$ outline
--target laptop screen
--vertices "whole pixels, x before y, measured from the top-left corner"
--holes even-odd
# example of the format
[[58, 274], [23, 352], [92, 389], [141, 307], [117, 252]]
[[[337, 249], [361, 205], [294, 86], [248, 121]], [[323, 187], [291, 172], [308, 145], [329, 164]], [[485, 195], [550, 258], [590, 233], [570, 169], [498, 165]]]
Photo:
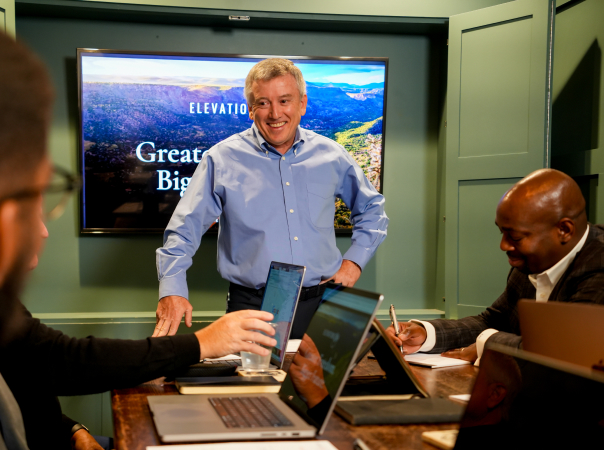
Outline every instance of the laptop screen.
[[326, 289], [321, 303], [311, 321], [279, 394], [284, 401], [310, 423], [316, 426], [320, 433], [346, 380], [355, 356], [382, 299], [381, 295], [330, 284]]
[[265, 289], [261, 310], [269, 312], [274, 315], [273, 323], [277, 324], [275, 328], [276, 332], [274, 336], [277, 342], [276, 346], [272, 349], [271, 361], [279, 363], [279, 368], [284, 358], [294, 316], [305, 272], [305, 267], [283, 263], [275, 262], [271, 262], [269, 273]]
[[493, 346], [484, 352], [480, 362], [480, 368], [469, 402], [462, 420], [455, 450], [486, 448], [493, 449], [604, 448], [604, 374], [540, 355]]

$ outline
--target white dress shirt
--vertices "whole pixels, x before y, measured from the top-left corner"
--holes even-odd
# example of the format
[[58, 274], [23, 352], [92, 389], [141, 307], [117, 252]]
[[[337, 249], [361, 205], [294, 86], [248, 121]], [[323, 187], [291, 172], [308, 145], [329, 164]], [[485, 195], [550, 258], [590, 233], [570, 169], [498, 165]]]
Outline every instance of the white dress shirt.
[[[539, 274], [532, 274], [528, 276], [529, 280], [536, 289], [536, 301], [543, 302], [547, 302], [552, 291], [575, 257], [578, 252], [582, 249], [586, 241], [589, 231], [589, 225], [582, 238], [570, 252], [556, 264], [547, 270]], [[428, 352], [433, 349], [436, 343], [435, 328], [431, 323], [423, 321], [413, 320], [411, 322], [421, 323], [425, 327], [427, 334], [426, 340], [417, 352]], [[490, 328], [483, 331], [477, 338], [476, 343], [478, 357], [474, 365], [479, 367], [479, 362], [483, 352], [485, 344], [489, 337], [499, 331], [495, 329]]]

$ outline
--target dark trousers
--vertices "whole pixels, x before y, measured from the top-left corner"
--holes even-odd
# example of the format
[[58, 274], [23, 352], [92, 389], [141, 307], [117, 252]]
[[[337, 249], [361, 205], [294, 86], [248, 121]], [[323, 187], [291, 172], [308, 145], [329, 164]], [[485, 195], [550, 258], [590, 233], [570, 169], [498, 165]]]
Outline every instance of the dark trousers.
[[[301, 339], [321, 301], [325, 289], [322, 285], [318, 285], [307, 288], [302, 288], [293, 323], [290, 338], [295, 339]], [[234, 283], [230, 283], [227, 299], [227, 313], [247, 309], [260, 310], [264, 293], [264, 288], [258, 289], [253, 289], [238, 285]]]

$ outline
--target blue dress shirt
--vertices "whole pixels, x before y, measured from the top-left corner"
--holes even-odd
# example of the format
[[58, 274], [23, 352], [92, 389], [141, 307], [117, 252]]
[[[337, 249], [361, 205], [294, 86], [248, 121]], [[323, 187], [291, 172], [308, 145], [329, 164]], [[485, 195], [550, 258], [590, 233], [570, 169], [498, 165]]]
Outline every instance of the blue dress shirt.
[[248, 287], [264, 287], [271, 260], [307, 266], [304, 286], [312, 286], [334, 275], [341, 266], [342, 256], [336, 245], [334, 225], [335, 197], [341, 198], [350, 209], [353, 228], [352, 245], [343, 257], [363, 268], [385, 237], [388, 219], [384, 212], [384, 197], [376, 191], [354, 160], [342, 146], [323, 136], [299, 127], [292, 147], [283, 156], [266, 142], [254, 124], [250, 129], [230, 137], [205, 152], [164, 233], [164, 246], [156, 251], [158, 275], [160, 283], [159, 298], [176, 295], [188, 298], [186, 272], [205, 232], [220, 217], [220, 227], [218, 237], [218, 271], [224, 279]]

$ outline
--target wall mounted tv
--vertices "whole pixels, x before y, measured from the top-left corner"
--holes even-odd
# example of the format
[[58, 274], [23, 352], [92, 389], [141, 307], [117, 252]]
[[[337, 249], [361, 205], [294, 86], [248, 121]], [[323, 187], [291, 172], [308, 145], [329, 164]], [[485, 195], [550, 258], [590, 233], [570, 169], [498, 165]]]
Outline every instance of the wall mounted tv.
[[[163, 232], [193, 173], [204, 152], [231, 135], [249, 128], [252, 124], [243, 92], [245, 78], [252, 65], [267, 56], [135, 52], [111, 50], [78, 49], [79, 95], [81, 135], [80, 165], [83, 182], [81, 201], [81, 233], [136, 233]], [[381, 192], [383, 159], [387, 73], [387, 58], [342, 58], [288, 57], [301, 69], [307, 83], [308, 107], [301, 126], [331, 138], [342, 144], [363, 169], [373, 185]], [[337, 232], [351, 232], [350, 213], [341, 200], [335, 198], [334, 225]]]

